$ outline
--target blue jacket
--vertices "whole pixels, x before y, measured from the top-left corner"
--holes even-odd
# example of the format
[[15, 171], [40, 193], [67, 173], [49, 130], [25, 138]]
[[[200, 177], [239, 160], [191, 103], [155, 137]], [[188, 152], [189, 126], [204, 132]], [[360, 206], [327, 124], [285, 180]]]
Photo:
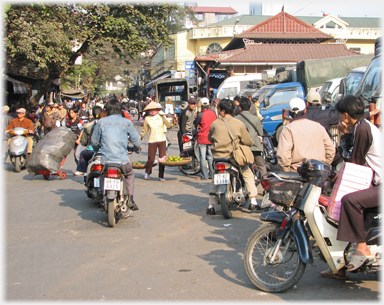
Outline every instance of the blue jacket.
[[126, 165], [129, 161], [128, 154], [128, 139], [138, 151], [141, 145], [140, 138], [131, 121], [119, 115], [112, 115], [107, 117], [106, 117], [99, 120], [94, 129], [91, 139], [91, 145], [95, 147], [99, 146], [102, 155], [101, 158], [102, 164], [108, 161], [119, 162]]

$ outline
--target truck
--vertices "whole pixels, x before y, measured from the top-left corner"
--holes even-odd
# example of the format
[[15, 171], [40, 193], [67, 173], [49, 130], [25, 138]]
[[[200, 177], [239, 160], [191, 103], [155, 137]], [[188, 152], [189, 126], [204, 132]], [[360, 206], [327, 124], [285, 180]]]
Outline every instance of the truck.
[[296, 65], [296, 73], [297, 81], [303, 85], [306, 94], [312, 89], [319, 89], [328, 80], [336, 78], [343, 78], [347, 76], [352, 69], [369, 65], [373, 57], [373, 54], [367, 54], [365, 55], [360, 55], [346, 56], [323, 59], [306, 60], [298, 62]]
[[281, 83], [272, 85], [266, 85], [270, 87], [260, 95], [259, 102], [259, 112], [263, 118], [262, 125], [263, 123], [263, 130], [264, 134], [272, 135], [272, 141], [276, 147], [278, 143], [278, 131], [280, 127], [283, 123], [283, 119], [282, 114], [284, 109], [288, 108], [289, 102], [291, 99], [296, 97], [304, 99], [304, 87], [298, 82], [289, 82], [285, 83]]
[[254, 81], [261, 80], [262, 78], [261, 73], [251, 73], [253, 74], [249, 74], [240, 76], [232, 76], [225, 79], [220, 85], [217, 90], [216, 94], [216, 98], [222, 100], [220, 99], [227, 98], [233, 100], [234, 97], [240, 93], [241, 89], [243, 89], [248, 85], [250, 81]]
[[156, 81], [153, 85], [155, 88], [156, 100], [164, 109], [164, 105], [168, 98], [168, 97], [172, 97], [172, 100], [176, 108], [175, 113], [180, 116], [182, 104], [188, 102], [189, 99], [194, 90], [197, 91], [196, 87], [193, 89], [189, 87], [188, 78], [168, 78], [162, 79]]

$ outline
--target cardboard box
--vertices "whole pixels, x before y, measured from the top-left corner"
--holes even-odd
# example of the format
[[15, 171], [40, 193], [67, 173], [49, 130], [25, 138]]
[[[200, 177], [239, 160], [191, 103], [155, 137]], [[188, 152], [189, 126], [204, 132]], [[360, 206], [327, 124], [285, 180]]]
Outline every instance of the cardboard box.
[[373, 176], [373, 170], [369, 167], [346, 162], [343, 166], [340, 172], [329, 199], [328, 215], [334, 220], [339, 221], [340, 217], [341, 207], [341, 200], [344, 195], [354, 192], [366, 189], [371, 187]]

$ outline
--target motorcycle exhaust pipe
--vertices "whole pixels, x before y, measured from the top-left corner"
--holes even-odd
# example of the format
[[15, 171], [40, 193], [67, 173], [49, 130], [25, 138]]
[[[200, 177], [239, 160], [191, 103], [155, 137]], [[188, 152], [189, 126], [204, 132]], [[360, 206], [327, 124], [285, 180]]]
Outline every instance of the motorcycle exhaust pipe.
[[123, 205], [122, 205], [120, 209], [122, 213], [126, 213], [128, 209], [127, 205], [125, 204]]
[[244, 201], [244, 195], [240, 193], [236, 193], [234, 196], [234, 200], [238, 203], [240, 203]]

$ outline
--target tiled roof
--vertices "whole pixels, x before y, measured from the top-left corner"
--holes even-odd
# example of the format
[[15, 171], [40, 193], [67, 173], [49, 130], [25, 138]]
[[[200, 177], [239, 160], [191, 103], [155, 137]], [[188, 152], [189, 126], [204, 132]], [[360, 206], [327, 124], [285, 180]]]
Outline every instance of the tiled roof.
[[232, 8], [230, 7], [206, 7], [199, 6], [195, 7], [190, 7], [190, 9], [196, 13], [228, 13], [237, 14], [238, 12]]
[[280, 13], [252, 27], [240, 34], [235, 36], [238, 38], [291, 38], [302, 39], [306, 38], [326, 40], [334, 37], [324, 33], [308, 24], [289, 14], [284, 12], [280, 12]]
[[218, 60], [224, 63], [249, 63], [282, 62], [297, 62], [309, 59], [321, 59], [345, 56], [359, 55], [360, 54], [347, 49], [345, 45], [341, 44], [255, 44], [246, 45], [246, 49], [242, 48], [233, 50], [225, 51], [203, 56], [196, 57], [196, 61], [213, 61]]

